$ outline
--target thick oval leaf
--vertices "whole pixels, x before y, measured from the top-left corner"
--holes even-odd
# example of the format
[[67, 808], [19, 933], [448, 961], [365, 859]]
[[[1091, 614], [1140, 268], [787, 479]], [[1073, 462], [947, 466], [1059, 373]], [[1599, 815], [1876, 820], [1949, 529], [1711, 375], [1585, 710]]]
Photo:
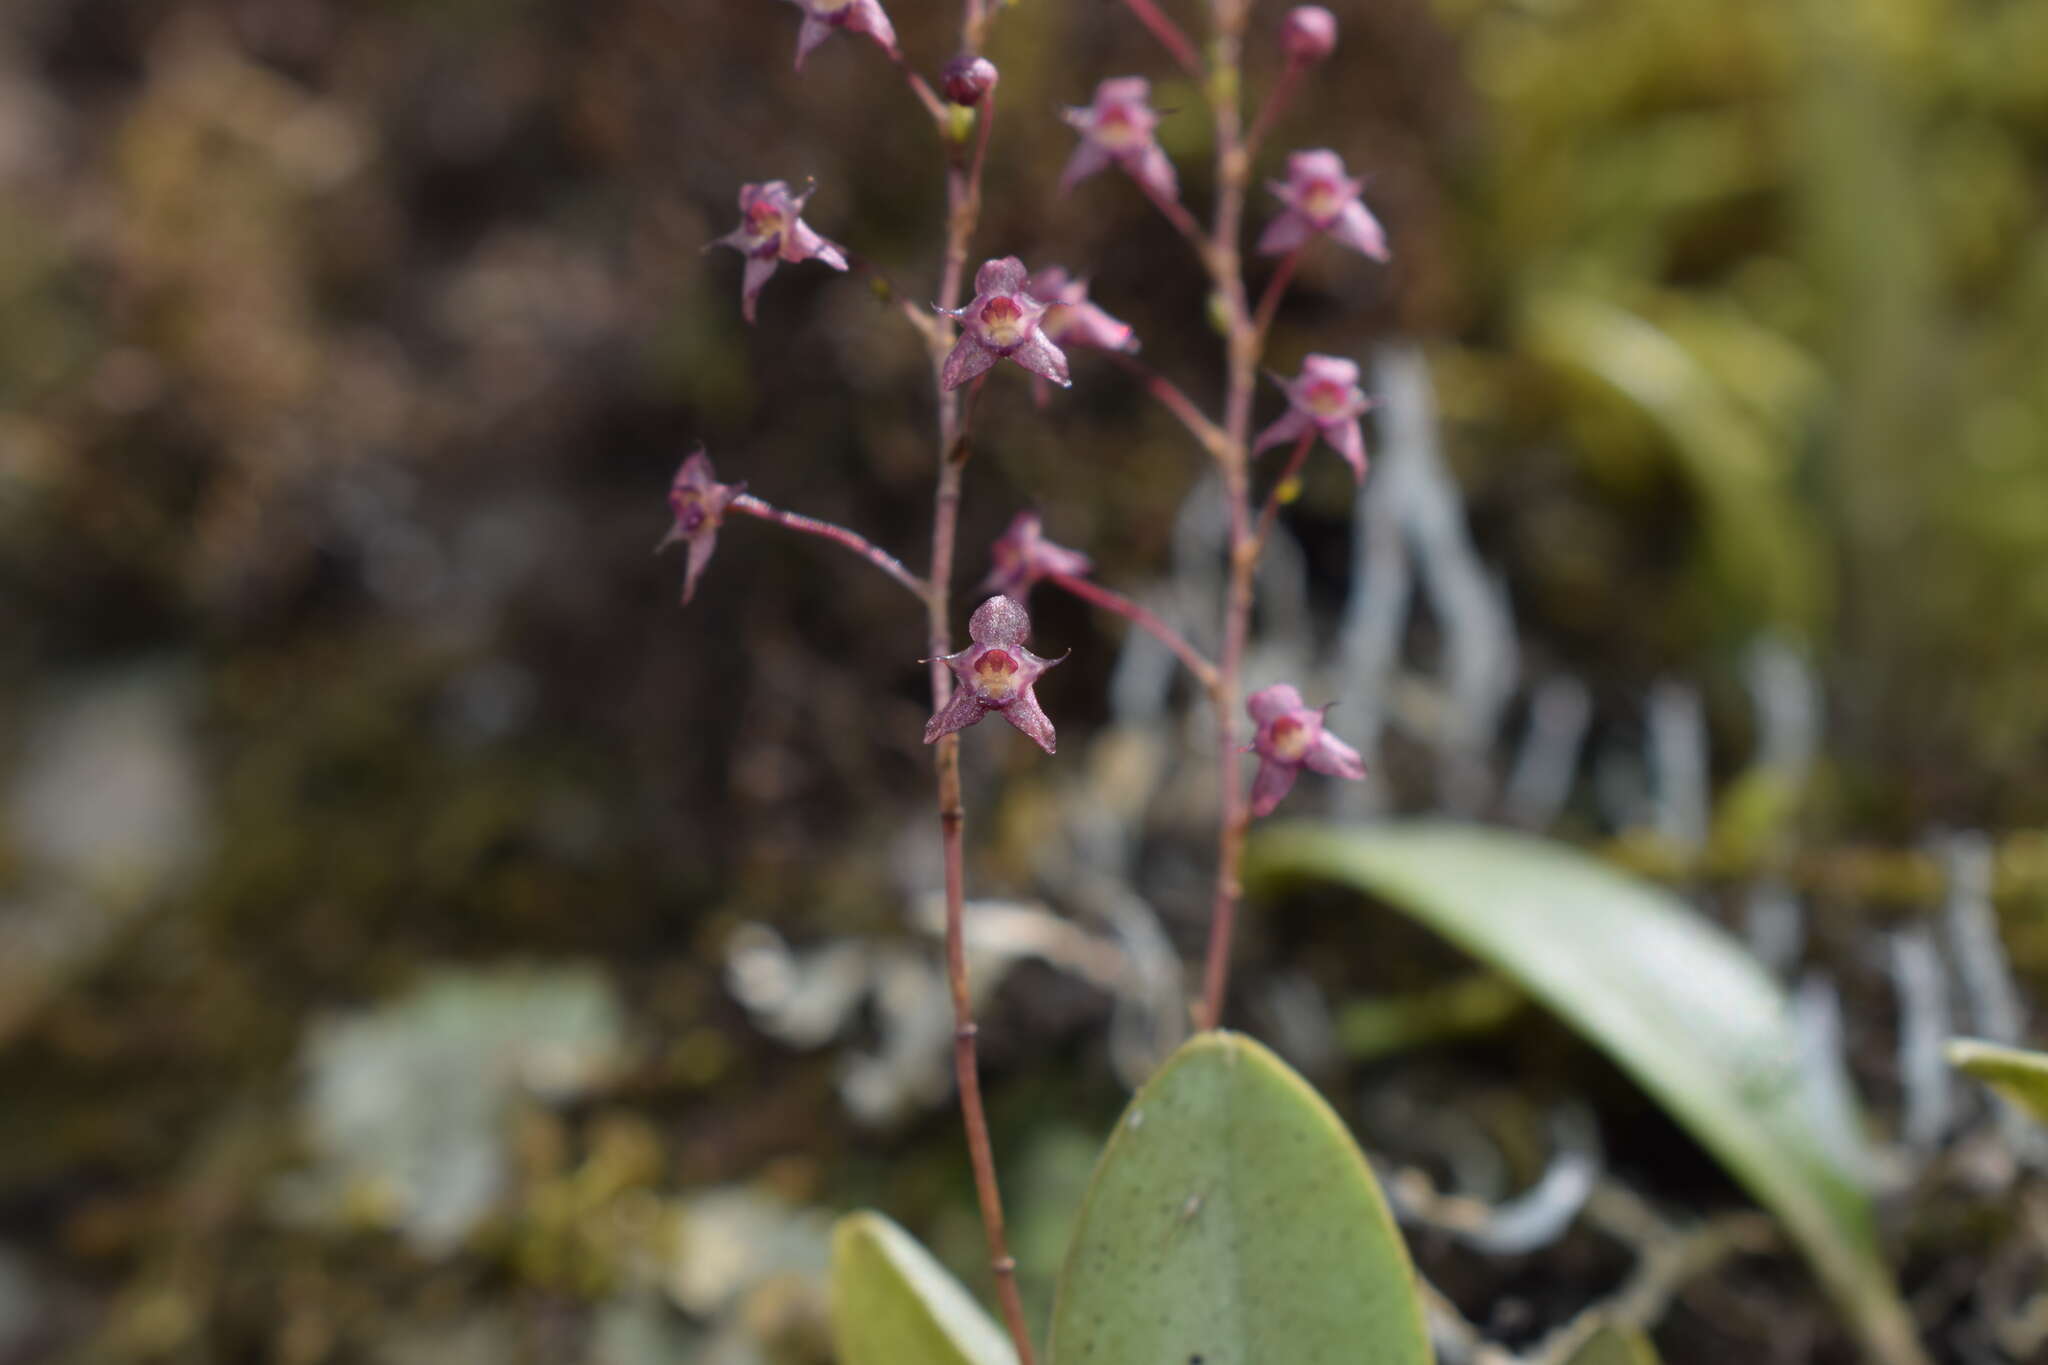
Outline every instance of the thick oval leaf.
[[1603, 1324], [1594, 1329], [1566, 1360], [1566, 1365], [1659, 1365], [1657, 1354], [1647, 1336], [1637, 1328]]
[[864, 1211], [841, 1217], [834, 1229], [830, 1291], [832, 1324], [839, 1365], [1016, 1365], [1016, 1354], [1008, 1338], [958, 1282], [908, 1233], [880, 1213]]
[[1060, 1278], [1049, 1352], [1054, 1365], [1341, 1365], [1427, 1365], [1430, 1355], [1411, 1263], [1368, 1166], [1339, 1119], [1309, 1085], [1266, 1049], [1238, 1034], [1206, 1033], [1187, 1042], [1135, 1096], [1107, 1145], [1082, 1209]]
[[1667, 893], [1636, 881], [1569, 847], [1499, 830], [1425, 822], [1365, 827], [1299, 823], [1264, 829], [1246, 851], [1248, 880], [1312, 875], [1353, 886], [1420, 920], [1521, 984], [1615, 1059], [1783, 1220], [1876, 1358], [1891, 1365], [1923, 1365], [1912, 1324], [1878, 1255], [1857, 1135], [1802, 1085], [1798, 1043], [1784, 994], [1744, 949]]
[[1947, 1055], [1950, 1063], [1991, 1086], [2003, 1096], [2043, 1122], [2048, 1122], [2048, 1054], [2010, 1047], [1976, 1039], [1955, 1039], [1947, 1045]]

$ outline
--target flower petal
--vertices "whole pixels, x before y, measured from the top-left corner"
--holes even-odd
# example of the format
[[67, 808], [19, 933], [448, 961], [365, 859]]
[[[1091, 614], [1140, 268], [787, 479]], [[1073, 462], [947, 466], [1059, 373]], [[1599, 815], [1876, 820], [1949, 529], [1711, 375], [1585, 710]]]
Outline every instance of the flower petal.
[[1124, 159], [1123, 164], [1126, 171], [1155, 196], [1166, 199], [1178, 199], [1177, 174], [1172, 163], [1158, 143], [1149, 141], [1136, 155]]
[[1270, 448], [1297, 440], [1313, 426], [1312, 420], [1307, 414], [1291, 409], [1259, 434], [1253, 446], [1252, 452], [1255, 456]]
[[929, 719], [922, 739], [925, 744], [935, 743], [939, 738], [976, 724], [985, 716], [987, 711], [970, 688], [958, 687], [945, 707]]
[[697, 583], [714, 551], [717, 535], [715, 528], [706, 528], [689, 539], [682, 602], [686, 606], [692, 599]]
[[1072, 189], [1074, 185], [1108, 167], [1112, 161], [1111, 156], [1094, 142], [1084, 139], [1075, 149], [1064, 169], [1059, 182], [1058, 191], [1063, 195]]
[[845, 24], [850, 30], [869, 33], [884, 49], [894, 53], [898, 45], [892, 23], [877, 0], [854, 0], [847, 13]]
[[994, 366], [999, 357], [997, 353], [984, 346], [971, 331], [962, 334], [949, 354], [942, 369], [941, 383], [944, 389], [950, 391], [985, 373]]
[[1066, 354], [1040, 333], [1035, 331], [1030, 338], [1009, 353], [1009, 358], [1027, 370], [1064, 388], [1072, 387]]
[[748, 257], [745, 264], [742, 289], [742, 310], [744, 319], [751, 324], [756, 319], [756, 301], [767, 280], [774, 274], [779, 264], [779, 259], [773, 255]]
[[1011, 725], [1034, 741], [1049, 755], [1056, 751], [1056, 739], [1053, 725], [1032, 691], [1027, 688], [1000, 712]]
[[1277, 683], [1255, 692], [1247, 699], [1247, 709], [1252, 718], [1262, 726], [1287, 713], [1305, 709], [1301, 695], [1294, 686], [1284, 683]]
[[1325, 428], [1323, 432], [1324, 437], [1329, 443], [1349, 464], [1357, 481], [1362, 483], [1367, 473], [1367, 456], [1360, 422], [1355, 418], [1348, 421]]
[[1270, 255], [1285, 254], [1298, 249], [1309, 241], [1315, 233], [1315, 227], [1305, 216], [1290, 208], [1269, 222], [1256, 245], [1257, 254]]
[[798, 34], [794, 68], [801, 72], [807, 55], [833, 33], [833, 27], [828, 23], [807, 13]]
[[1297, 766], [1262, 757], [1250, 794], [1250, 814], [1256, 818], [1270, 815], [1295, 784], [1298, 773]]
[[1353, 780], [1361, 780], [1367, 772], [1359, 752], [1324, 729], [1319, 733], [1303, 758], [1305, 765], [1315, 771], [1326, 775]]
[[1029, 637], [1031, 626], [1028, 613], [1018, 602], [1006, 596], [996, 595], [983, 602], [969, 618], [969, 636], [977, 644], [1017, 652]]
[[1330, 231], [1332, 238], [1378, 261], [1386, 262], [1390, 254], [1383, 227], [1361, 201], [1354, 199], [1343, 207]]
[[1029, 274], [1017, 256], [986, 260], [978, 270], [975, 280], [975, 289], [978, 297], [997, 295], [1013, 295], [1025, 292]]

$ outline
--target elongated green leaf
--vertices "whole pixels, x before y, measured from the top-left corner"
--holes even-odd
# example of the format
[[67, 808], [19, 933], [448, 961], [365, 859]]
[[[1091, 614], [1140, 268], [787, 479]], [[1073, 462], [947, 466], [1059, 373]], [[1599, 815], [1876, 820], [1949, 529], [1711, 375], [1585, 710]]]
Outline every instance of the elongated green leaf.
[[1011, 1341], [969, 1294], [911, 1235], [879, 1213], [864, 1211], [842, 1217], [834, 1228], [831, 1279], [831, 1316], [839, 1365], [1017, 1365]]
[[1566, 1360], [1566, 1365], [1658, 1365], [1658, 1357], [1648, 1337], [1637, 1328], [1604, 1324], [1597, 1327]]
[[1186, 1043], [1136, 1095], [1108, 1143], [1078, 1220], [1058, 1287], [1050, 1353], [1053, 1365], [1424, 1365], [1431, 1359], [1410, 1261], [1366, 1163], [1340, 1121], [1309, 1085], [1266, 1049], [1237, 1034], [1208, 1032]]
[[1521, 984], [1615, 1059], [1783, 1220], [1876, 1358], [1892, 1365], [1921, 1365], [1925, 1358], [1877, 1250], [1854, 1117], [1833, 1112], [1816, 1097], [1834, 1088], [1802, 1086], [1798, 1042], [1783, 993], [1744, 950], [1677, 900], [1567, 847], [1502, 831], [1435, 823], [1364, 826], [1283, 824], [1260, 832], [1247, 851], [1247, 877], [1267, 884], [1286, 876], [1315, 876], [1351, 885], [1424, 922]]
[[1992, 1086], [2003, 1096], [2044, 1122], [2048, 1122], [2048, 1054], [1972, 1039], [1955, 1039], [1947, 1045], [1947, 1055], [1951, 1064]]

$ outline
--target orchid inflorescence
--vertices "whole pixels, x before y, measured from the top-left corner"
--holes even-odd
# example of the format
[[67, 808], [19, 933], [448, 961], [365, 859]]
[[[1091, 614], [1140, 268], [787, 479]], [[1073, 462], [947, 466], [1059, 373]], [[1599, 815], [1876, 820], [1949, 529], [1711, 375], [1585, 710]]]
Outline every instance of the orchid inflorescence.
[[[1274, 683], [1245, 697], [1242, 685], [1256, 565], [1280, 506], [1292, 499], [1300, 466], [1318, 439], [1333, 448], [1360, 480], [1368, 469], [1362, 419], [1372, 406], [1351, 359], [1311, 354], [1282, 386], [1288, 407], [1253, 437], [1251, 420], [1265, 340], [1301, 255], [1324, 237], [1379, 262], [1389, 258], [1386, 236], [1338, 152], [1324, 147], [1292, 152], [1271, 188], [1281, 207], [1262, 224], [1251, 260], [1279, 257], [1256, 303], [1242, 274], [1247, 258], [1238, 240], [1256, 155], [1305, 73], [1335, 51], [1339, 26], [1329, 10], [1309, 4], [1289, 10], [1275, 36], [1283, 73], [1248, 126], [1237, 109], [1245, 3], [1215, 4], [1216, 41], [1201, 49], [1151, 0], [1123, 0], [1200, 91], [1215, 122], [1217, 205], [1214, 226], [1204, 227], [1181, 201], [1180, 178], [1159, 132], [1175, 111], [1155, 108], [1146, 76], [1111, 76], [1062, 116], [1079, 136], [1058, 183], [1063, 196], [1103, 170], [1119, 169], [1192, 247], [1212, 281], [1212, 315], [1225, 335], [1226, 380], [1220, 419], [1140, 360], [1136, 332], [1093, 300], [1086, 277], [1045, 262], [1034, 272], [1015, 254], [986, 259], [963, 288], [1001, 81], [981, 46], [1000, 7], [989, 0], [963, 0], [962, 49], [929, 84], [904, 56], [881, 0], [792, 0], [801, 11], [797, 66], [837, 30], [866, 36], [882, 49], [932, 119], [946, 149], [946, 245], [935, 300], [927, 313], [876, 270], [812, 228], [802, 216], [814, 190], [770, 179], [740, 188], [741, 226], [714, 243], [742, 253], [741, 317], [753, 324], [760, 294], [781, 264], [807, 261], [874, 274], [877, 295], [902, 311], [930, 354], [939, 430], [931, 567], [921, 576], [857, 532], [775, 507], [736, 484], [721, 483], [702, 449], [686, 459], [669, 492], [674, 522], [663, 544], [686, 544], [685, 602], [695, 593], [725, 519], [736, 513], [828, 539], [874, 564], [916, 597], [925, 612], [933, 710], [922, 739], [934, 748], [946, 866], [948, 956], [957, 1025], [956, 1071], [998, 1287], [1021, 1365], [1032, 1365], [1007, 1253], [978, 1083], [964, 962], [959, 734], [995, 713], [1051, 755], [1055, 730], [1036, 692], [1054, 661], [1030, 652], [1029, 594], [1041, 585], [1066, 592], [1152, 633], [1177, 656], [1213, 703], [1218, 747], [1219, 843], [1203, 1020], [1213, 1026], [1222, 1008], [1237, 891], [1237, 859], [1248, 820], [1272, 813], [1305, 769], [1344, 780], [1364, 777], [1364, 763], [1290, 683]], [[1095, 580], [1090, 557], [1048, 540], [1038, 511], [1020, 511], [990, 549], [992, 565], [963, 650], [950, 646], [952, 552], [978, 394], [1006, 360], [1030, 374], [1039, 403], [1074, 383], [1070, 351], [1094, 351], [1137, 379], [1216, 462], [1231, 509], [1229, 578], [1218, 653], [1212, 658], [1153, 612]], [[1260, 507], [1251, 498], [1255, 460], [1267, 448], [1293, 447]], [[1241, 752], [1256, 753], [1259, 768], [1247, 791], [1239, 763]], [[1240, 744], [1240, 703], [1254, 726], [1249, 744]]]

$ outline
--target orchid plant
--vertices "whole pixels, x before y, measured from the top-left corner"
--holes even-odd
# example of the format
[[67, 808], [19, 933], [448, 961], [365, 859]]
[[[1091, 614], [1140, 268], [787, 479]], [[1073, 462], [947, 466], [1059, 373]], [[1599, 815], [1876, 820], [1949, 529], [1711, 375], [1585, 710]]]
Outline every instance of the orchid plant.
[[[1204, 93], [1213, 127], [1215, 202], [1205, 225], [1185, 203], [1144, 75], [1109, 77], [1064, 117], [1079, 136], [1059, 183], [1062, 194], [1102, 171], [1120, 171], [1158, 211], [1206, 269], [1226, 365], [1223, 391], [1209, 407], [1139, 360], [1135, 332], [1092, 300], [1086, 278], [1055, 264], [996, 254], [968, 276], [997, 109], [1000, 72], [983, 50], [998, 9], [990, 0], [964, 0], [959, 54], [929, 83], [904, 54], [879, 0], [798, 0], [797, 65], [841, 29], [878, 45], [932, 120], [945, 153], [947, 212], [931, 312], [905, 302], [916, 293], [883, 288], [929, 352], [936, 411], [935, 486], [928, 566], [919, 574], [857, 532], [777, 507], [719, 476], [706, 451], [692, 453], [673, 482], [669, 539], [688, 546], [684, 601], [698, 590], [720, 529], [735, 513], [834, 541], [906, 588], [926, 615], [932, 715], [922, 738], [933, 749], [944, 872], [946, 954], [955, 1021], [954, 1070], [1010, 1358], [1031, 1365], [1034, 1343], [1017, 1290], [979, 1078], [964, 942], [966, 904], [959, 746], [964, 732], [996, 713], [1051, 756], [1055, 728], [1037, 692], [1056, 662], [1029, 651], [1028, 595], [1042, 587], [1067, 592], [1157, 637], [1186, 668], [1214, 711], [1218, 820], [1211, 926], [1197, 1024], [1213, 1031], [1223, 1022], [1246, 827], [1277, 808], [1303, 771], [1356, 781], [1365, 767], [1291, 682], [1271, 681], [1247, 697], [1245, 667], [1257, 568], [1281, 508], [1297, 494], [1303, 462], [1320, 439], [1363, 480], [1368, 464], [1361, 419], [1371, 406], [1351, 360], [1311, 354], [1285, 388], [1288, 409], [1254, 438], [1253, 413], [1269, 332], [1300, 258], [1324, 236], [1377, 262], [1388, 259], [1386, 237], [1336, 150], [1296, 150], [1270, 188], [1277, 201], [1249, 258], [1242, 245], [1255, 165], [1304, 76], [1335, 51], [1339, 26], [1328, 9], [1294, 7], [1270, 36], [1284, 60], [1282, 73], [1248, 124], [1239, 100], [1251, 10], [1246, 0], [1211, 0], [1207, 41], [1201, 46], [1150, 0], [1125, 0], [1125, 7]], [[952, 648], [956, 538], [977, 396], [1011, 364], [1031, 375], [1041, 404], [1073, 384], [1069, 348], [1103, 351], [1182, 424], [1219, 476], [1229, 510], [1228, 575], [1213, 658], [1153, 612], [1095, 579], [1089, 557], [1048, 540], [1037, 512], [1021, 510], [992, 547], [986, 599], [971, 613], [968, 648]], [[1369, 1328], [1383, 1360], [1425, 1359], [1407, 1263], [1366, 1170], [1332, 1116], [1300, 1099], [1272, 1056], [1239, 1039], [1223, 1048], [1240, 1078], [1280, 1075], [1281, 1114], [1355, 1186], [1341, 1240], [1387, 1276], [1398, 1312]], [[759, 296], [781, 264], [815, 260], [837, 271], [876, 269], [812, 229], [803, 216], [814, 191], [769, 179], [740, 188], [740, 226], [716, 242], [744, 255], [740, 310], [752, 324]], [[1296, 1335], [1340, 1328], [1358, 1308], [1338, 1257], [1339, 1291], [1311, 1304], [1270, 1306]], [[898, 1287], [928, 1280], [889, 1233], [861, 1243]], [[1212, 1032], [1205, 1052], [1177, 1056], [1154, 1085], [1189, 1084], [1221, 1055]], [[896, 1347], [875, 1346], [858, 1326], [842, 1330], [843, 1354], [885, 1360]], [[1276, 446], [1290, 451], [1277, 472], [1261, 471], [1258, 456]], [[1254, 294], [1253, 265], [1276, 259]], [[1247, 786], [1245, 753], [1257, 754], [1257, 775]]]

